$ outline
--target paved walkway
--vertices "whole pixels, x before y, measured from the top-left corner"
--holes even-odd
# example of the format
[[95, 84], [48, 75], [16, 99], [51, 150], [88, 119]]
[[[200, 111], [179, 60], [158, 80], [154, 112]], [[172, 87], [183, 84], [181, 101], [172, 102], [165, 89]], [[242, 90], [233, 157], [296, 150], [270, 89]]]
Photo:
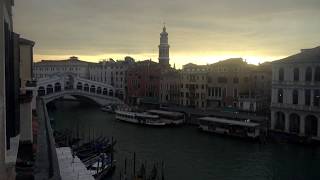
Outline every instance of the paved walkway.
[[59, 148], [56, 148], [58, 159], [60, 170], [61, 179], [64, 180], [94, 180], [93, 173], [87, 170], [85, 166], [78, 157], [75, 157], [74, 160], [72, 156], [71, 149], [68, 147], [63, 147]]

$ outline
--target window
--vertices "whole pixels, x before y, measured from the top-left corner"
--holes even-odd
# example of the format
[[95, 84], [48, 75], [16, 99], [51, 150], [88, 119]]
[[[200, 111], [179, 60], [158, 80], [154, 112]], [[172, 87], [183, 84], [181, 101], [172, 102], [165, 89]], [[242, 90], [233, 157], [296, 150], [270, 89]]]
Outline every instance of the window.
[[218, 83], [227, 83], [227, 78], [225, 77], [218, 77]]
[[306, 79], [304, 79], [308, 82], [311, 82], [312, 80], [312, 68], [310, 67], [309, 66], [306, 70]]
[[293, 77], [294, 81], [299, 81], [299, 68], [295, 68], [293, 72], [294, 78]]
[[318, 65], [315, 70], [315, 78], [314, 76], [315, 81], [318, 81], [319, 83], [320, 79], [320, 68]]
[[234, 98], [237, 98], [238, 96], [238, 89], [236, 87], [234, 90]]
[[283, 89], [279, 89], [278, 92], [278, 103], [283, 103]]
[[310, 89], [306, 89], [305, 92], [305, 105], [310, 106], [311, 104], [311, 90]]
[[297, 90], [293, 90], [292, 97], [292, 103], [294, 104], [298, 104], [298, 101], [299, 95]]
[[319, 107], [320, 105], [320, 90], [314, 90], [314, 106], [315, 106]]
[[284, 70], [285, 69], [281, 68], [279, 70], [279, 81], [284, 81]]
[[249, 78], [248, 77], [244, 77], [244, 82], [247, 83], [249, 82]]
[[233, 83], [236, 84], [240, 83], [239, 82], [239, 78], [235, 77], [233, 79]]
[[228, 94], [225, 93], [227, 93], [227, 89], [225, 88], [224, 87], [222, 94], [223, 98], [224, 97]]

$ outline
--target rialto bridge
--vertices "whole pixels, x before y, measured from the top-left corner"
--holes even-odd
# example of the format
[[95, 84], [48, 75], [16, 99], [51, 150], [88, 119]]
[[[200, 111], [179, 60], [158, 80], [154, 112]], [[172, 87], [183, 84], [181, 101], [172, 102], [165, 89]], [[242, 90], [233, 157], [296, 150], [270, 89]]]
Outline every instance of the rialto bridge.
[[84, 98], [89, 99], [95, 102], [100, 105], [115, 104], [123, 104], [123, 96], [124, 98], [123, 92], [119, 91], [110, 85], [77, 77], [71, 73], [67, 73], [63, 74], [58, 74], [51, 76], [53, 77], [43, 79], [39, 79], [37, 83], [37, 95], [43, 98], [47, 103], [54, 100], [68, 95], [77, 98]]

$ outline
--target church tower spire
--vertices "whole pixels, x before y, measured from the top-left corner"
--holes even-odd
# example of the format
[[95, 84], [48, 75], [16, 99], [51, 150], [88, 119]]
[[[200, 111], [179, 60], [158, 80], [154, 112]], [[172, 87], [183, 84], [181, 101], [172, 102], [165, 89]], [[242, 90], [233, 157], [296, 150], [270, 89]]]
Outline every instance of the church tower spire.
[[165, 25], [163, 26], [163, 30], [160, 34], [160, 38], [159, 53], [159, 64], [164, 65], [162, 66], [168, 67], [170, 66], [169, 61], [169, 49], [170, 47], [168, 43], [168, 33], [166, 31], [166, 27]]

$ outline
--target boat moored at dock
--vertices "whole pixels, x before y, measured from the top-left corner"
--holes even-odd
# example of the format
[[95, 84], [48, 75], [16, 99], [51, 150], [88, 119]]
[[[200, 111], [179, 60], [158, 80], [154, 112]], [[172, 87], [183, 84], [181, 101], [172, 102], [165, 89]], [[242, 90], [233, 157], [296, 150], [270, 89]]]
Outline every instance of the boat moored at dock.
[[166, 125], [166, 123], [162, 121], [158, 115], [153, 115], [145, 113], [132, 112], [126, 111], [116, 111], [116, 119], [123, 121], [137, 124], [141, 124], [153, 126], [162, 126]]
[[258, 123], [250, 122], [249, 120], [243, 121], [242, 121], [227, 119], [212, 117], [201, 117], [203, 118], [199, 118], [199, 128], [204, 131], [211, 132], [219, 134], [246, 138], [250, 138], [254, 139], [259, 137], [260, 135], [260, 124]]
[[183, 113], [170, 111], [160, 110], [149, 110], [148, 113], [154, 115], [158, 115], [162, 121], [166, 123], [168, 125], [180, 125], [184, 123], [185, 123], [185, 117]]

